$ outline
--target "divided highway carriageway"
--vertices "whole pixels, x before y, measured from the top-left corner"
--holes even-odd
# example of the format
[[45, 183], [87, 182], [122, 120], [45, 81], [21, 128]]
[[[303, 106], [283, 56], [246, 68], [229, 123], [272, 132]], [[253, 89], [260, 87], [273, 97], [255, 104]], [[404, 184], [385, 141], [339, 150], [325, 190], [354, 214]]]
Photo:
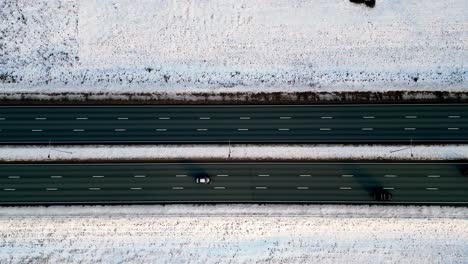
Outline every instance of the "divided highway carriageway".
[[[113, 203], [168, 203], [191, 202], [290, 202], [323, 203], [364, 203], [457, 204], [468, 205], [468, 174], [468, 163], [280, 163], [183, 163], [81, 164], [0, 164], [0, 204]], [[392, 201], [377, 201], [372, 194], [376, 192], [384, 192], [392, 194]], [[197, 184], [194, 179], [202, 176], [211, 178], [211, 184]]]
[[385, 143], [400, 142], [429, 143], [458, 142], [463, 143], [468, 141], [468, 104], [456, 104], [452, 105], [333, 105], [283, 106], [0, 106], [0, 143], [4, 144], [43, 143], [212, 143], [226, 143], [230, 141], [236, 143]]

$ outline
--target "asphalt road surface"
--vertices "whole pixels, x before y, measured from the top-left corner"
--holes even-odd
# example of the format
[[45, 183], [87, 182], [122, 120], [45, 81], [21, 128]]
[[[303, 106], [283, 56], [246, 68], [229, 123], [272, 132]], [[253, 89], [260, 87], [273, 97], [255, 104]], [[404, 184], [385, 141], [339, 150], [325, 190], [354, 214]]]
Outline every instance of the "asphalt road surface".
[[[457, 204], [468, 205], [468, 177], [462, 175], [468, 168], [468, 163], [134, 163], [126, 164], [0, 164], [0, 204], [97, 203], [167, 203], [190, 202], [300, 202], [323, 203], [377, 203], [371, 193], [383, 190], [393, 195], [392, 203]], [[195, 184], [195, 177], [208, 176], [212, 179], [211, 184]]]
[[323, 105], [301, 106], [0, 106], [0, 143], [6, 144], [41, 143], [170, 143], [259, 143], [386, 143], [394, 142], [415, 143], [468, 142], [468, 104], [459, 105]]

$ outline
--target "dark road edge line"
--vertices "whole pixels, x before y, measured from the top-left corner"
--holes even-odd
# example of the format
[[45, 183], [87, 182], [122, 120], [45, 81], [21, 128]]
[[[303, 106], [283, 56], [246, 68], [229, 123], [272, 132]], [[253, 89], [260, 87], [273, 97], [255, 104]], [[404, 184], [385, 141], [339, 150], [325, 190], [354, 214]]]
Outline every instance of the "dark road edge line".
[[160, 204], [168, 205], [173, 204], [196, 204], [200, 205], [205, 204], [316, 204], [359, 205], [401, 205], [435, 205], [468, 206], [468, 201], [464, 202], [392, 202], [360, 201], [283, 201], [279, 200], [259, 201], [238, 201], [234, 200], [230, 201], [216, 201], [202, 200], [180, 201], [175, 200], [159, 201], [153, 201], [149, 200], [147, 201], [100, 201], [92, 202], [94, 201], [82, 202], [10, 202], [0, 202], [0, 206], [15, 206], [42, 205], [46, 206], [61, 205], [110, 205], [114, 206], [123, 205], [137, 205]]
[[302, 161], [294, 162], [286, 161], [282, 162], [280, 161], [276, 162], [268, 161], [264, 162], [260, 161], [248, 161], [244, 162], [240, 161], [226, 162], [227, 161], [215, 162], [193, 162], [189, 160], [184, 161], [178, 161], [170, 162], [166, 161], [160, 162], [147, 162], [109, 163], [104, 162], [92, 163], [20, 163], [16, 164], [12, 163], [2, 163], [0, 166], [12, 166], [16, 165], [27, 166], [46, 165], [51, 166], [84, 166], [95, 165], [104, 166], [108, 165], [115, 166], [149, 165], [176, 164], [188, 164], [211, 165], [220, 165], [224, 164], [229, 165], [247, 165], [254, 164], [277, 165], [307, 165], [311, 164], [322, 165], [343, 165], [350, 164], [357, 165], [355, 164], [368, 165], [387, 165], [391, 164], [396, 165], [450, 165], [456, 164], [461, 165], [468, 165], [468, 161], [459, 162], [455, 161], [451, 162], [443, 161], [416, 161], [412, 162], [402, 161], [395, 161], [389, 160], [388, 162], [376, 161], [375, 162], [369, 161], [365, 162], [361, 161], [340, 161], [330, 162], [314, 161], [308, 162]]
[[[321, 145], [326, 144], [347, 144], [351, 145], [356, 144], [370, 144], [368, 143], [377, 144], [402, 144], [409, 145], [409, 140], [345, 140], [341, 141], [333, 140], [316, 140], [318, 141], [304, 140], [297, 141], [291, 140], [287, 141], [283, 140], [275, 141], [238, 141], [234, 140], [206, 141], [161, 141], [153, 140], [151, 141], [79, 141], [51, 141], [53, 142], [45, 141], [0, 141], [0, 145], [22, 145], [26, 144], [43, 145], [55, 145], [59, 144], [72, 145], [83, 145], [118, 144], [122, 145], [129, 144], [134, 144], [138, 145], [147, 144], [216, 144], [228, 144], [228, 142], [236, 144], [317, 144]], [[450, 143], [459, 144], [468, 143], [468, 139], [461, 140], [412, 140], [412, 144], [431, 144]]]
[[79, 104], [67, 105], [60, 105], [56, 104], [50, 105], [0, 105], [0, 108], [12, 107], [13, 108], [49, 108], [72, 108], [76, 107], [93, 108], [110, 108], [114, 107], [117, 108], [121, 107], [126, 108], [159, 108], [163, 107], [172, 108], [218, 108], [222, 107], [233, 108], [241, 108], [256, 107], [260, 108], [277, 107], [329, 107], [372, 106], [468, 106], [468, 103], [417, 103], [413, 104], [409, 103], [405, 104], [401, 103], [377, 103], [365, 104], [361, 103], [349, 104], [341, 104], [334, 103], [330, 104], [273, 104], [269, 105], [263, 104], [221, 104], [217, 105], [211, 104], [197, 104], [191, 105], [173, 104], [175, 105], [165, 104], [156, 105], [152, 104], [144, 105], [134, 105], [130, 104], [114, 105], [110, 104], [100, 105]]

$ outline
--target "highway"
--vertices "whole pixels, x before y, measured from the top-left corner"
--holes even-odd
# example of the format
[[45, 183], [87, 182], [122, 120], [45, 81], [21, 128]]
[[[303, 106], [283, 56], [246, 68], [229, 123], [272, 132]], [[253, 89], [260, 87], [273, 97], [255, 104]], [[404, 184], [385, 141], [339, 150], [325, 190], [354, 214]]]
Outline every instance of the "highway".
[[[390, 203], [374, 201], [371, 193], [377, 190], [385, 190], [393, 195], [393, 204], [457, 204], [468, 205], [468, 177], [462, 175], [468, 168], [468, 163], [273, 163], [198, 163], [182, 162], [178, 163], [82, 164], [0, 164], [0, 204], [59, 204], [88, 203], [171, 203], [194, 202], [253, 202], [336, 203]], [[195, 177], [208, 176], [213, 180], [211, 184], [195, 184]]]
[[468, 104], [456, 104], [452, 105], [337, 105], [281, 106], [0, 106], [0, 144], [17, 144], [102, 143], [225, 143], [229, 142], [238, 143], [416, 143], [466, 143], [468, 139]]

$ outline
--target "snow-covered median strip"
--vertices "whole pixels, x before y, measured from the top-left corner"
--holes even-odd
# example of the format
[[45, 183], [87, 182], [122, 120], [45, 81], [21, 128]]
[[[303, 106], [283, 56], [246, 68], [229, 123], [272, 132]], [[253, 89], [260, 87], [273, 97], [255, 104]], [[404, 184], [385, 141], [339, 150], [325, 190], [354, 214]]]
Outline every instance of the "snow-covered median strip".
[[100, 161], [137, 160], [155, 161], [160, 160], [334, 160], [457, 160], [468, 159], [468, 145], [420, 145], [411, 147], [407, 145], [380, 146], [376, 145], [358, 145], [354, 146], [348, 145], [230, 145], [223, 145], [127, 145], [106, 146], [100, 145], [78, 146], [6, 146], [0, 147], [0, 161], [75, 161], [96, 160]]
[[213, 206], [179, 205], [178, 206], [46, 207], [0, 208], [0, 262], [5, 263], [220, 263], [388, 263], [468, 263], [468, 234], [466, 230], [468, 223], [468, 209], [447, 207], [351, 206], [220, 205]]

